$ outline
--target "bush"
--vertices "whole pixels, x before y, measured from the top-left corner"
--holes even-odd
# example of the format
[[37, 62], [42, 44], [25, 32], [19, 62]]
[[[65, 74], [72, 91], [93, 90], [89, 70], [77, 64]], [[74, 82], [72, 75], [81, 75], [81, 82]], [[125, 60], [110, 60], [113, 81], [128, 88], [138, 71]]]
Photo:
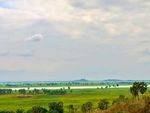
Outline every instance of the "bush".
[[69, 113], [76, 113], [77, 109], [77, 107], [75, 107], [75, 106], [71, 104], [71, 105], [68, 106], [69, 110]]
[[113, 100], [112, 105], [122, 102], [127, 102], [128, 101], [128, 97], [127, 99], [124, 95], [120, 95], [117, 99]]
[[92, 110], [92, 106], [94, 105], [90, 102], [87, 102], [81, 106], [81, 109], [83, 113], [91, 112]]
[[64, 111], [63, 106], [63, 102], [52, 102], [50, 103], [49, 104], [49, 113], [63, 113]]
[[47, 113], [47, 110], [44, 108], [39, 106], [35, 106], [33, 107], [31, 108], [33, 109], [28, 110], [27, 113]]
[[98, 108], [102, 110], [106, 110], [108, 107], [109, 101], [107, 99], [103, 99], [101, 100], [100, 100], [98, 104]]
[[17, 108], [16, 113], [24, 113], [24, 110], [22, 109], [18, 109]]

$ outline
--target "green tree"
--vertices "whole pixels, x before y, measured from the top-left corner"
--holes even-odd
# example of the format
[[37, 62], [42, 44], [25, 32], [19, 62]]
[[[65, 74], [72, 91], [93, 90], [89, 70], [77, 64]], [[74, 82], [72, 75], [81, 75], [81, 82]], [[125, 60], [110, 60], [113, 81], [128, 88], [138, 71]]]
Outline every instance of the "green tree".
[[139, 86], [139, 90], [142, 95], [147, 91], [147, 84], [144, 82], [140, 82]]
[[20, 89], [18, 90], [19, 94], [26, 94], [26, 90], [24, 89]]
[[130, 86], [130, 91], [133, 96], [136, 97], [139, 95], [139, 84], [141, 83], [137, 82], [134, 82], [132, 86], [131, 88]]
[[119, 84], [116, 84], [117, 87], [119, 87]]
[[139, 91], [142, 95], [147, 91], [147, 84], [144, 82], [134, 82], [132, 86], [131, 88], [130, 86], [130, 91], [133, 96], [136, 97], [139, 95]]

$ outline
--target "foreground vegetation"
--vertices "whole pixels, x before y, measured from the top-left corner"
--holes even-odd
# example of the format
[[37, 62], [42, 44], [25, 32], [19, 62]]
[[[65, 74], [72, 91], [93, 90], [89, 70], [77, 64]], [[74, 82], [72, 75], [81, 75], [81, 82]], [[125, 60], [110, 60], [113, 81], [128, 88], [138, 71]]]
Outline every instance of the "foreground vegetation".
[[94, 113], [150, 113], [150, 96], [147, 95], [147, 96], [140, 97], [139, 99], [132, 99], [128, 100], [130, 99], [124, 99], [126, 98], [119, 100], [121, 101], [117, 102], [108, 109], [106, 110], [98, 110]]
[[[53, 90], [54, 91], [44, 90], [43, 91], [44, 92], [54, 92], [52, 93], [42, 93], [42, 91], [37, 91], [39, 90], [33, 90], [31, 93], [29, 90], [25, 91], [23, 89], [17, 92], [13, 91], [10, 94], [10, 90], [7, 90], [7, 93], [3, 94], [0, 95], [0, 113], [12, 113], [14, 112], [19, 113], [90, 113], [94, 112], [99, 113], [150, 113], [146, 111], [147, 107], [150, 103], [149, 95], [148, 95], [150, 91], [148, 88], [148, 91], [146, 85], [142, 83], [134, 83], [132, 87], [130, 89], [126, 88], [116, 88], [110, 89], [112, 88], [96, 89], [90, 89], [70, 90], [72, 89], [64, 90], [62, 89], [57, 91]], [[131, 111], [134, 106], [137, 106], [138, 111], [140, 108], [141, 112], [135, 112], [135, 110]], [[65, 93], [60, 93], [61, 91], [65, 91]], [[5, 111], [8, 111], [8, 110], [13, 112], [7, 112]], [[143, 84], [144, 88], [140, 85]]]

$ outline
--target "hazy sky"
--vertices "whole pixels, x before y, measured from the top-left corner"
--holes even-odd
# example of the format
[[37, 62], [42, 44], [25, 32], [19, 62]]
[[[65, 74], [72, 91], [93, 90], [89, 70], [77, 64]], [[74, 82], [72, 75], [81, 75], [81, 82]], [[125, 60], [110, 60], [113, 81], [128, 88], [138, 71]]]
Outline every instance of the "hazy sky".
[[84, 78], [93, 80], [113, 78], [120, 79], [150, 79], [150, 0], [0, 0], [0, 81], [7, 81], [14, 80], [12, 81], [25, 80], [70, 80]]

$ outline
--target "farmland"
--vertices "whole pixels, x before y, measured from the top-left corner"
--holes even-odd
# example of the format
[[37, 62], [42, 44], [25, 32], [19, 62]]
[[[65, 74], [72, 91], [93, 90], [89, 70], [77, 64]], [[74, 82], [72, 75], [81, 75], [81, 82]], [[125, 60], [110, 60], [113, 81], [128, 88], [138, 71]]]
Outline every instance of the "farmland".
[[[84, 112], [82, 107], [88, 108], [87, 105], [89, 105], [93, 108], [89, 108], [93, 111], [89, 111], [87, 112], [93, 113], [97, 110], [98, 110], [99, 102], [103, 101], [102, 102], [108, 103], [106, 108], [110, 108], [115, 104], [113, 103], [118, 101], [117, 99], [122, 102], [125, 100], [131, 103], [132, 105], [132, 100], [135, 100], [135, 104], [136, 102], [136, 97], [141, 97], [146, 96], [150, 97], [149, 96], [150, 91], [149, 84], [144, 82], [135, 82], [131, 84], [132, 83], [114, 83], [110, 82], [110, 83], [76, 83], [78, 85], [67, 83], [57, 83], [52, 87], [51, 85], [51, 88], [58, 88], [56, 89], [47, 89], [49, 88], [46, 83], [46, 87], [39, 87], [39, 84], [35, 84], [37, 85], [39, 89], [35, 89], [37, 88], [32, 86], [34, 85], [33, 83], [29, 85], [31, 87], [24, 87], [28, 84], [25, 83], [19, 84], [18, 83], [16, 89], [13, 85], [8, 87], [5, 83], [1, 84], [1, 85], [5, 86], [0, 88], [0, 113], [6, 113], [2, 111], [15, 111], [13, 112], [7, 112], [10, 113], [38, 113], [33, 111], [28, 112], [29, 110], [33, 110], [35, 106], [36, 107], [43, 107], [41, 108], [35, 108], [36, 110], [41, 109], [49, 110], [50, 108], [50, 103], [52, 104], [51, 105], [55, 104], [56, 108], [58, 108], [57, 103], [61, 105], [63, 109], [64, 113], [72, 113], [70, 110], [70, 106], [72, 110], [76, 110], [73, 113], [88, 113], [86, 112], [88, 111]], [[26, 112], [17, 112], [18, 109], [22, 109]], [[139, 103], [144, 102], [144, 100], [139, 100]], [[41, 113], [47, 113], [47, 111], [42, 111], [44, 112], [38, 112]], [[97, 84], [97, 86], [91, 85], [92, 84]], [[54, 113], [50, 111], [49, 111], [48, 113]], [[75, 86], [78, 89], [74, 89]], [[119, 104], [116, 108], [117, 110], [118, 108]], [[42, 86], [45, 84], [43, 82]], [[88, 84], [87, 86], [84, 84]], [[63, 112], [59, 112], [57, 113], [61, 113]], [[58, 103], [61, 102], [62, 104]], [[82, 106], [85, 105], [86, 103], [86, 106]], [[126, 103], [128, 107], [128, 104]]]
[[22, 108], [26, 110], [32, 107], [33, 106], [41, 106], [45, 108], [48, 108], [48, 103], [54, 101], [62, 101], [64, 104], [65, 111], [69, 110], [68, 109], [68, 105], [73, 104], [79, 107], [78, 108], [80, 111], [80, 106], [84, 103], [88, 101], [90, 101], [94, 104], [94, 108], [96, 108], [99, 100], [105, 98], [110, 100], [111, 101], [116, 98], [120, 95], [122, 95], [129, 96], [130, 98], [130, 93], [128, 88], [123, 88], [121, 89], [88, 89], [72, 90], [72, 92], [67, 91], [69, 92], [68, 93], [64, 95], [47, 95], [41, 94], [33, 95], [30, 97], [26, 98], [18, 97], [18, 94], [11, 94], [1, 95], [0, 98], [0, 110], [11, 110], [15, 111], [17, 109]]

